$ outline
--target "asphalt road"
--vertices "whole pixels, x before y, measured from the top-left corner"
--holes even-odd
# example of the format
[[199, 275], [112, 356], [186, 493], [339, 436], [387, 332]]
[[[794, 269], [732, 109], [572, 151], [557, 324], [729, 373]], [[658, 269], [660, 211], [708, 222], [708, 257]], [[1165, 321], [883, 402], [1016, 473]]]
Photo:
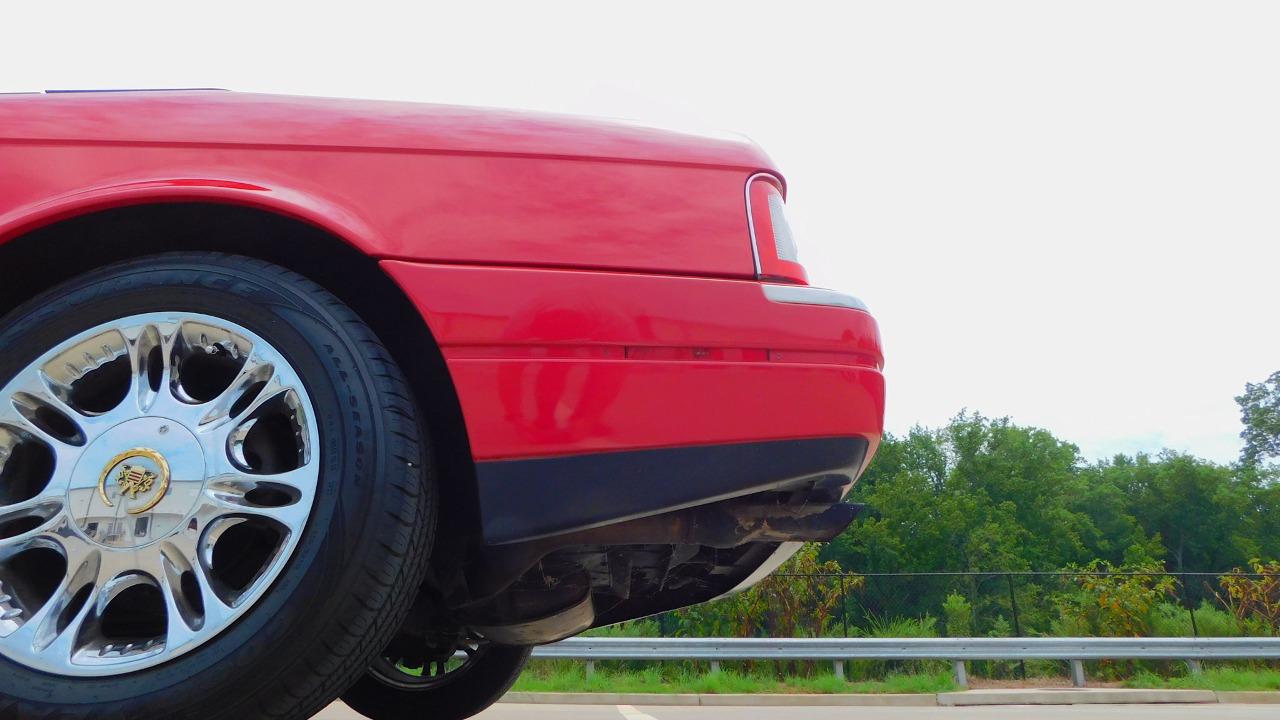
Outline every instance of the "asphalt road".
[[[1109, 705], [958, 707], [826, 707], [804, 708], [789, 707], [769, 708], [747, 707], [666, 707], [593, 705], [523, 705], [502, 703], [477, 716], [478, 720], [990, 720], [1034, 718], [1040, 720], [1216, 720], [1274, 720], [1280, 713], [1277, 705], [1237, 705], [1215, 704], [1191, 705]], [[340, 705], [333, 705], [313, 720], [361, 720], [360, 716]]]

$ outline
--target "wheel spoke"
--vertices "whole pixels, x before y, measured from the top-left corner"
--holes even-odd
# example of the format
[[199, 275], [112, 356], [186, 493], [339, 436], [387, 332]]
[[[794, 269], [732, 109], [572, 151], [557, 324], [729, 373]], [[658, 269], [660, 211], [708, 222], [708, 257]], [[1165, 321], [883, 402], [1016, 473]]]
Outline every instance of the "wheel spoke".
[[[102, 553], [78, 542], [64, 542], [62, 538], [48, 538], [55, 546], [65, 549], [66, 572], [52, 595], [39, 609], [29, 608], [25, 614], [28, 618], [5, 638], [7, 645], [26, 649], [30, 652], [45, 654], [61, 638], [67, 651], [65, 658], [69, 660], [71, 643], [91, 608], [102, 570]], [[73, 602], [83, 602], [77, 611], [73, 606]]]
[[205, 526], [220, 517], [250, 515], [277, 521], [296, 533], [300, 531], [308, 517], [319, 470], [313, 464], [284, 473], [265, 475], [252, 475], [236, 472], [221, 475], [209, 481], [205, 494], [205, 502], [196, 515]]
[[18, 405], [22, 404], [18, 397], [24, 394], [73, 422], [84, 433], [87, 441], [97, 436], [94, 431], [95, 417], [72, 406], [68, 398], [69, 389], [60, 385], [42, 369], [30, 368], [17, 379], [20, 384], [15, 388], [17, 392], [11, 393]]
[[260, 411], [271, 402], [283, 399], [287, 401], [294, 393], [293, 389], [281, 383], [278, 377], [273, 376], [258, 392], [251, 403], [235, 417], [242, 419], [239, 423], [221, 425], [226, 431], [223, 435], [226, 439], [226, 446], [236, 466], [248, 470], [252, 464], [244, 455], [244, 444], [253, 428], [261, 420]]
[[[149, 413], [170, 379], [171, 352], [178, 325], [174, 323], [157, 322], [136, 325], [123, 329], [130, 366], [129, 387], [124, 400], [117, 410], [126, 417]], [[156, 386], [151, 385], [153, 374], [157, 380]]]
[[91, 442], [115, 422], [109, 414], [98, 415], [87, 414], [73, 407], [61, 397], [53, 388], [51, 379], [42, 375], [44, 392], [37, 397], [62, 415], [72, 420], [79, 428], [84, 438], [85, 443]]
[[207, 569], [198, 556], [198, 541], [191, 539], [187, 533], [180, 533], [159, 543], [145, 561], [143, 569], [156, 580], [164, 599], [167, 617], [165, 649], [171, 651], [197, 640], [221, 627], [233, 615], [234, 609], [226, 604], [214, 588], [215, 581], [209, 576]]
[[[310, 495], [318, 479], [318, 468], [314, 462], [295, 469], [280, 473], [249, 473], [232, 468], [227, 469], [210, 480], [209, 488], [220, 492], [243, 495], [257, 488], [266, 487], [291, 490], [298, 495]], [[239, 502], [239, 498], [227, 497], [230, 502]]]
[[201, 432], [214, 432], [240, 417], [248, 417], [265, 402], [288, 388], [281, 387], [275, 377], [275, 366], [256, 353], [250, 353], [239, 373], [229, 386], [216, 398], [200, 407], [201, 415], [195, 426]]
[[[67, 633], [59, 638], [60, 643], [70, 647], [72, 662], [86, 664], [109, 662], [128, 656], [135, 656], [140, 652], [160, 650], [158, 638], [140, 638], [118, 639], [107, 637], [104, 633], [104, 621], [110, 605], [127, 591], [137, 586], [150, 586], [154, 581], [136, 567], [137, 562], [126, 565], [104, 563], [100, 576], [100, 581], [87, 606], [90, 610], [77, 617], [78, 626], [69, 627]], [[67, 657], [60, 649], [56, 657]]]
[[41, 495], [26, 501], [8, 506], [0, 507], [0, 560], [4, 559], [7, 549], [24, 547], [36, 538], [50, 534], [52, 530], [67, 522], [66, 518], [63, 514], [64, 505], [61, 497], [49, 495]]
[[129, 400], [136, 395], [137, 371], [136, 335], [142, 331], [138, 328], [113, 328], [89, 334], [87, 338], [69, 343], [40, 361], [29, 366], [9, 385], [8, 395], [21, 407], [24, 394], [29, 396], [47, 412], [56, 413], [75, 425], [83, 432], [85, 442], [90, 442], [106, 429], [124, 419], [137, 416], [142, 406]]
[[68, 619], [62, 618], [63, 612], [69, 609], [70, 598], [60, 597], [57, 606], [60, 612], [56, 615], [51, 614], [38, 624], [32, 638], [32, 648], [37, 654], [45, 656], [54, 662], [65, 664], [71, 662], [77, 648], [77, 644], [99, 601], [100, 589], [95, 586], [88, 598], [73, 616]]
[[77, 412], [47, 390], [44, 385], [27, 373], [25, 377], [15, 378], [14, 387], [0, 405], [0, 423], [10, 425], [36, 437], [58, 452], [68, 448], [81, 447], [89, 441], [88, 429], [92, 424], [91, 420]]
[[[192, 406], [182, 401], [175, 393], [178, 371], [175, 365], [175, 356], [179, 349], [180, 324], [175, 321], [150, 325], [142, 331], [135, 346], [134, 390], [142, 413], [150, 415], [184, 419], [194, 413]], [[151, 367], [158, 361], [159, 368]], [[152, 373], [155, 377], [153, 385]]]

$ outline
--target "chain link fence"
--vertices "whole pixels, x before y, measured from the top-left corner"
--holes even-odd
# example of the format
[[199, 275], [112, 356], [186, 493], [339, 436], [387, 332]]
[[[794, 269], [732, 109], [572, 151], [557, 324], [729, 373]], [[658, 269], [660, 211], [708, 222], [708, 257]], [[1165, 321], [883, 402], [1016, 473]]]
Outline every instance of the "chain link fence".
[[[832, 611], [811, 617], [800, 623], [806, 636], [853, 637], [923, 637], [1142, 636], [1203, 637], [1276, 636], [1280, 617], [1280, 577], [1265, 573], [1237, 572], [1092, 572], [1083, 570], [1047, 572], [905, 572], [853, 574], [814, 574], [776, 573], [756, 589], [768, 596], [807, 594], [814, 606], [823, 605], [822, 599], [834, 599]], [[658, 636], [700, 636], [685, 610], [655, 617]], [[767, 622], [753, 631], [738, 635], [768, 636]]]
[[[1186, 573], [1074, 570], [1051, 572], [1009, 572], [775, 573], [750, 590], [709, 603], [589, 632], [589, 636], [693, 638], [1020, 638], [1164, 637], [1169, 638], [1278, 637], [1280, 628], [1280, 566], [1271, 563], [1264, 572], [1190, 572]], [[972, 675], [999, 681], [1064, 674], [1065, 660], [985, 660], [970, 662]], [[896, 674], [920, 676], [947, 672], [947, 663], [934, 660], [856, 660], [848, 665], [850, 679], [882, 680]], [[1141, 671], [1170, 676], [1185, 672], [1184, 663], [1164, 661], [1087, 661], [1088, 672], [1115, 681]], [[817, 672], [814, 662], [740, 662], [742, 672], [773, 672], [780, 677]], [[1278, 660], [1255, 660], [1227, 664], [1274, 669]], [[640, 661], [619, 661], [616, 667], [637, 671], [646, 666]]]

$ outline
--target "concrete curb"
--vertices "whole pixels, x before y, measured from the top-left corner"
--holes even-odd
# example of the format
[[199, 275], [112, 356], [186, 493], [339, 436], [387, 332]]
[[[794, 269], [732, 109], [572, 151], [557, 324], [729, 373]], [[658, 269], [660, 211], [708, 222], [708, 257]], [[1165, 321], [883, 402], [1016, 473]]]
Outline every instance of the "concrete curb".
[[974, 690], [933, 694], [674, 694], [510, 692], [500, 702], [517, 704], [672, 706], [840, 707], [852, 706], [905, 707], [1021, 705], [1133, 704], [1280, 704], [1280, 691], [1249, 691], [1219, 692], [1204, 690], [1093, 688], [1062, 688], [1058, 689], [1006, 689]]
[[699, 704], [703, 706], [756, 706], [760, 707], [837, 706], [912, 707], [937, 706], [936, 695], [930, 694], [780, 694], [766, 695], [740, 694], [710, 694], [699, 696]]
[[1213, 691], [1199, 690], [1084, 688], [1063, 688], [1059, 689], [997, 689], [942, 693], [937, 696], [938, 704], [942, 706], [1029, 705], [1125, 704], [1206, 703], [1218, 703], [1218, 699]]
[[1250, 704], [1280, 704], [1280, 692], [1272, 691], [1217, 691], [1215, 694], [1219, 703]]

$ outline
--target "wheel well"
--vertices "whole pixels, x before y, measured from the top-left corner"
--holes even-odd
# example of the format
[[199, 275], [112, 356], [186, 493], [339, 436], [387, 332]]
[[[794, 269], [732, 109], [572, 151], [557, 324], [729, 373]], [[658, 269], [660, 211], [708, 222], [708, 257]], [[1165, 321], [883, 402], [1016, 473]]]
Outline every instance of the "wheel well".
[[251, 207], [211, 203], [163, 203], [110, 209], [71, 218], [31, 231], [0, 246], [0, 264], [5, 280], [0, 286], [0, 318], [52, 286], [104, 265], [159, 253], [184, 250], [216, 251], [249, 256], [277, 264], [310, 278], [340, 298], [369, 324], [406, 374], [424, 417], [439, 473], [439, 496], [446, 511], [440, 514], [439, 533], [456, 540], [478, 534], [479, 518], [474, 465], [459, 401], [440, 349], [415, 306], [374, 260], [327, 231], [293, 218]]

